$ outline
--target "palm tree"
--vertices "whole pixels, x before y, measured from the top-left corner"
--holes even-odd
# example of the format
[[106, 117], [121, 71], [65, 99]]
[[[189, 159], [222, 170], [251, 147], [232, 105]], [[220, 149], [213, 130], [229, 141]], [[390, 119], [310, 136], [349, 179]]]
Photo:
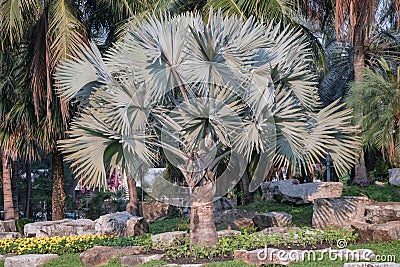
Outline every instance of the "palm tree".
[[[335, 168], [338, 173], [346, 172], [350, 168], [358, 147], [359, 139], [354, 135], [355, 129], [350, 123], [350, 111], [336, 102], [321, 110], [313, 75], [309, 67], [311, 55], [301, 33], [274, 25], [265, 26], [252, 19], [245, 21], [236, 17], [223, 17], [221, 13], [211, 13], [206, 24], [199, 15], [188, 14], [172, 17], [168, 15], [159, 18], [150, 16], [145, 21], [130, 23], [125, 37], [107, 52], [104, 60], [95, 45], [79, 47], [76, 58], [64, 61], [59, 67], [57, 74], [58, 87], [63, 96], [69, 99], [83, 99], [89, 95], [89, 104], [71, 126], [70, 139], [62, 140], [60, 144], [77, 175], [88, 185], [102, 187], [106, 186], [106, 170], [118, 168], [125, 172], [134, 172], [142, 164], [150, 165], [154, 158], [154, 150], [161, 147], [170, 162], [180, 169], [188, 185], [179, 192], [188, 193], [191, 207], [191, 243], [211, 245], [217, 241], [212, 209], [213, 198], [221, 194], [221, 184], [230, 189], [236, 184], [253, 153], [259, 154], [262, 162], [275, 163], [280, 166], [294, 165], [305, 170], [329, 151], [335, 161]], [[255, 189], [263, 179], [268, 166], [259, 163], [250, 187]], [[228, 158], [230, 163], [225, 173], [218, 178], [216, 168]], [[273, 145], [276, 138], [276, 150]]]

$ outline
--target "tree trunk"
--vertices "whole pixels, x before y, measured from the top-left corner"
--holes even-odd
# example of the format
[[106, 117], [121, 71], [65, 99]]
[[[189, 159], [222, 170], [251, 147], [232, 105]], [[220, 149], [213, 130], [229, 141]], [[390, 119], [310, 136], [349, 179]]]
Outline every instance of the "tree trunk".
[[128, 190], [129, 198], [129, 202], [126, 207], [126, 211], [132, 215], [135, 216], [140, 216], [139, 203], [137, 192], [136, 183], [135, 179], [132, 178], [128, 176], [127, 178]]
[[2, 177], [3, 187], [4, 209], [4, 219], [7, 220], [14, 220], [15, 218], [12, 193], [11, 178], [11, 165], [9, 161], [9, 159], [6, 155], [2, 154]]
[[254, 198], [255, 192], [251, 192], [249, 191], [250, 179], [247, 170], [243, 173], [241, 180], [243, 192], [243, 204], [245, 205], [249, 204], [254, 203]]
[[61, 153], [56, 149], [53, 153], [52, 161], [53, 177], [53, 181], [52, 204], [52, 221], [64, 219], [64, 213], [65, 199], [66, 197], [63, 186], [63, 178], [64, 174], [63, 165], [63, 159]]
[[31, 193], [32, 187], [31, 166], [31, 162], [29, 161], [27, 161], [25, 165], [27, 191], [26, 194], [26, 204], [25, 217], [29, 218], [33, 217], [31, 215]]
[[19, 219], [19, 207], [18, 209], [19, 204], [18, 199], [18, 182], [19, 178], [18, 171], [18, 161], [13, 161], [12, 159], [12, 176], [11, 180], [12, 192], [13, 203], [14, 209], [14, 219], [17, 220]]
[[361, 151], [359, 160], [356, 161], [355, 170], [355, 176], [352, 182], [352, 184], [354, 184], [362, 186], [366, 186], [370, 184], [371, 184], [371, 180], [369, 177], [365, 164], [364, 151]]

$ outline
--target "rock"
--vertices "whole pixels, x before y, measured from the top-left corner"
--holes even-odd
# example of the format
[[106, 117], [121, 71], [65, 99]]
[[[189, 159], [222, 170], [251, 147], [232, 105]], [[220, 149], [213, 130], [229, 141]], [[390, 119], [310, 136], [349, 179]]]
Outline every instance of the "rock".
[[153, 243], [169, 245], [178, 243], [182, 243], [184, 240], [184, 239], [188, 237], [188, 233], [184, 231], [175, 231], [173, 232], [167, 232], [159, 234], [153, 235], [152, 234], [151, 239]]
[[75, 220], [63, 219], [65, 220], [50, 221], [38, 222], [26, 224], [24, 227], [24, 235], [27, 237], [44, 237], [61, 236], [65, 236], [86, 235], [95, 233], [95, 224], [92, 220], [86, 219]]
[[279, 260], [277, 255], [272, 255], [274, 254], [270, 253], [271, 249], [263, 250], [265, 249], [259, 249], [257, 250], [250, 251], [242, 250], [238, 250], [234, 251], [234, 259], [242, 261], [247, 264], [251, 265], [262, 266], [260, 265], [278, 264], [282, 264]]
[[312, 221], [313, 228], [322, 229], [329, 227], [337, 228], [350, 227], [351, 223], [361, 222], [365, 222], [364, 215], [365, 207], [373, 202], [366, 197], [359, 197], [345, 196], [347, 197], [331, 198], [323, 198], [315, 199], [314, 203]]
[[156, 202], [143, 202], [141, 203], [142, 213], [145, 220], [149, 223], [155, 222], [156, 221], [160, 221], [167, 218], [172, 218], [174, 214], [174, 207], [171, 205], [167, 203], [160, 202], [154, 201]]
[[358, 235], [359, 241], [364, 242], [383, 242], [396, 240], [400, 240], [400, 221], [392, 221], [381, 224], [356, 223], [352, 224], [352, 227]]
[[375, 224], [379, 224], [384, 223], [391, 221], [400, 221], [400, 202], [375, 202], [365, 207], [365, 219], [367, 223]]
[[374, 183], [379, 186], [382, 186], [386, 184], [386, 183], [378, 181], [375, 181]]
[[0, 221], [0, 233], [9, 232], [17, 232], [16, 227], [15, 220], [7, 220], [5, 221]]
[[222, 231], [217, 231], [217, 234], [218, 238], [229, 237], [234, 236], [241, 235], [241, 232], [236, 230], [220, 230]]
[[109, 260], [118, 256], [125, 255], [139, 254], [139, 253], [143, 252], [143, 248], [134, 246], [130, 247], [116, 247], [100, 246], [96, 246], [80, 254], [80, 258], [82, 262], [85, 266], [100, 266], [108, 264]]
[[219, 211], [214, 213], [214, 220], [217, 228], [222, 228], [235, 229], [239, 229], [243, 227], [255, 227], [255, 226], [252, 220], [254, 216], [258, 214], [258, 213], [250, 211], [234, 209], [230, 210], [222, 211]]
[[389, 184], [397, 186], [400, 186], [400, 168], [392, 168], [394, 169], [389, 169]]
[[292, 221], [292, 215], [289, 214], [284, 212], [266, 212], [268, 213], [261, 214], [254, 216], [253, 221], [254, 225], [260, 230], [262, 230], [269, 227], [280, 227], [289, 225]]
[[145, 221], [143, 217], [139, 217], [133, 216], [125, 211], [123, 212], [118, 212], [105, 215], [99, 217], [95, 222], [95, 227], [96, 233], [116, 236], [121, 237], [127, 237], [135, 235], [139, 235], [145, 232], [148, 232], [149, 230], [147, 222]]
[[23, 255], [8, 257], [6, 257], [4, 265], [6, 267], [37, 267], [42, 266], [47, 263], [59, 257], [57, 254], [25, 254], [27, 255]]
[[289, 234], [292, 232], [294, 233], [301, 230], [301, 228], [297, 227], [268, 227], [256, 233], [260, 236], [260, 237], [271, 234]]
[[6, 238], [20, 238], [21, 236], [22, 235], [18, 232], [4, 232], [0, 233], [0, 240]]
[[342, 267], [400, 267], [400, 264], [392, 262], [353, 262], [351, 263], [344, 263], [344, 266]]
[[120, 264], [123, 266], [127, 266], [132, 267], [140, 265], [150, 261], [159, 260], [161, 260], [164, 255], [165, 254], [154, 254], [150, 255], [135, 255], [125, 256], [120, 258]]
[[215, 212], [219, 211], [230, 210], [235, 208], [235, 206], [232, 201], [225, 197], [222, 197], [213, 202], [213, 211]]
[[313, 182], [309, 183], [299, 184], [298, 180], [294, 179], [286, 180], [267, 182], [262, 183], [261, 187], [265, 198], [268, 198], [268, 195], [272, 195], [272, 196], [277, 202], [298, 205], [308, 204], [313, 203], [314, 199], [321, 198], [331, 198], [340, 197], [342, 193], [343, 188], [343, 184], [340, 182]]
[[145, 233], [149, 233], [149, 226], [143, 217], [132, 216], [127, 222], [127, 224], [124, 236], [126, 237], [135, 236], [141, 235]]

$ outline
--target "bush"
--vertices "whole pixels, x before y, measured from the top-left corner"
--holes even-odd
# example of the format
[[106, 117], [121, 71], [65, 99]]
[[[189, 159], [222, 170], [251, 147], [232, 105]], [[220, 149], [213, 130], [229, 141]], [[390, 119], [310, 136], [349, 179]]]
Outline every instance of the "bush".
[[34, 221], [30, 219], [26, 218], [22, 218], [16, 221], [16, 225], [17, 231], [21, 233], [22, 235], [24, 231], [24, 226], [29, 223], [33, 223]]

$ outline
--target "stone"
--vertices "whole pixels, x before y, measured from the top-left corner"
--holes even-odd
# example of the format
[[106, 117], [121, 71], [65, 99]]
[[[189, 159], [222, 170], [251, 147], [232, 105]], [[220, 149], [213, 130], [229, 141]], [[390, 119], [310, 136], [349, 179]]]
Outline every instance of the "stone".
[[252, 220], [253, 220], [254, 225], [260, 230], [271, 227], [281, 227], [289, 225], [292, 221], [292, 215], [289, 214], [284, 212], [266, 212], [268, 213], [261, 214], [254, 216]]
[[241, 235], [241, 232], [236, 230], [220, 230], [222, 231], [217, 231], [217, 234], [218, 238], [221, 238], [234, 236]]
[[170, 245], [178, 243], [182, 243], [184, 240], [184, 239], [188, 237], [188, 233], [184, 231], [175, 231], [173, 232], [167, 232], [154, 235], [151, 236], [151, 239], [153, 243], [165, 245]]
[[358, 235], [359, 241], [364, 242], [383, 242], [396, 240], [400, 240], [400, 221], [392, 221], [381, 224], [357, 223], [351, 224], [352, 227]]
[[118, 256], [125, 255], [139, 254], [144, 251], [141, 247], [129, 246], [131, 247], [118, 247], [100, 246], [96, 246], [80, 254], [80, 258], [82, 262], [86, 266], [100, 266], [108, 264], [109, 260]]
[[174, 216], [174, 207], [171, 205], [167, 203], [159, 202], [155, 201], [153, 202], [142, 202], [141, 204], [142, 212], [143, 216], [146, 221], [146, 222], [151, 223], [156, 221], [160, 221], [164, 219], [171, 218]]
[[383, 186], [387, 184], [386, 183], [378, 181], [375, 181], [374, 183], [379, 186]]
[[389, 262], [353, 262], [349, 263], [344, 263], [344, 266], [342, 267], [400, 267], [400, 265], [399, 263]]
[[400, 202], [375, 202], [365, 207], [365, 214], [364, 212], [366, 222], [369, 223], [374, 224], [378, 224], [385, 223], [391, 221], [400, 221]]
[[365, 208], [373, 201], [365, 197], [360, 197], [344, 196], [346, 197], [330, 198], [323, 198], [315, 199], [313, 209], [312, 223], [312, 227], [318, 229], [324, 229], [328, 227], [339, 228], [350, 228], [352, 223], [361, 222], [365, 222], [364, 215]]
[[253, 220], [252, 220], [254, 216], [258, 214], [258, 213], [250, 211], [235, 209], [230, 210], [220, 211], [214, 213], [214, 220], [217, 228], [238, 229], [245, 227], [245, 228], [250, 227], [255, 227]]
[[95, 222], [95, 229], [96, 233], [101, 234], [112, 235], [120, 237], [127, 237], [135, 235], [139, 235], [145, 232], [149, 232], [148, 224], [143, 217], [132, 216], [132, 215], [125, 211], [123, 212], [118, 212], [105, 215], [99, 217]]
[[299, 184], [299, 181], [295, 179], [291, 179], [289, 180], [283, 180], [279, 181], [265, 182], [261, 184], [262, 191], [265, 198], [268, 198], [268, 195], [272, 195], [273, 199], [280, 203], [286, 203], [296, 205], [300, 205], [309, 204], [313, 203], [314, 199], [321, 198], [331, 198], [340, 197], [342, 193], [343, 187], [343, 183], [339, 182], [315, 182]]
[[400, 186], [400, 168], [392, 168], [394, 169], [389, 169], [389, 184], [397, 186]]
[[123, 266], [133, 267], [136, 266], [143, 264], [147, 262], [157, 260], [161, 260], [164, 255], [165, 254], [151, 254], [147, 255], [136, 255], [124, 256], [120, 258], [120, 264]]
[[17, 232], [15, 221], [16, 220], [7, 220], [5, 221], [0, 221], [0, 233], [9, 232]]
[[21, 233], [17, 232], [0, 232], [0, 240], [2, 239], [9, 238], [7, 239], [14, 238], [20, 238], [22, 236]]
[[6, 257], [4, 265], [6, 267], [37, 267], [42, 266], [47, 263], [59, 257], [57, 254], [25, 254], [27, 255], [23, 255], [8, 257]]
[[266, 235], [275, 234], [284, 234], [289, 235], [291, 231], [292, 232], [294, 233], [297, 231], [301, 231], [301, 228], [297, 227], [268, 227], [256, 233], [261, 237], [262, 237]]
[[235, 206], [232, 201], [225, 197], [222, 197], [213, 202], [213, 211], [215, 212], [219, 211], [230, 210], [235, 208]]
[[37, 222], [33, 223], [29, 223], [24, 226], [24, 235], [27, 237], [42, 237], [63, 236], [67, 236], [86, 235], [95, 233], [95, 224], [92, 220], [88, 219], [83, 219], [75, 220], [63, 219], [65, 220], [49, 221]]

